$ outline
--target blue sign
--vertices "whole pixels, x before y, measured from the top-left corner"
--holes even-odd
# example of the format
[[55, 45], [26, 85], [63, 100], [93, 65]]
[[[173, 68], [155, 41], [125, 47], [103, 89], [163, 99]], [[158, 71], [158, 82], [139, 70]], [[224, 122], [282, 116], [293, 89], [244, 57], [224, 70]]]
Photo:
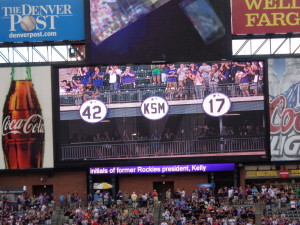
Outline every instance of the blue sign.
[[74, 40], [84, 40], [84, 5], [83, 0], [27, 0], [22, 1], [0, 0], [1, 7], [0, 8], [0, 26], [1, 30], [0, 35], [0, 42], [25, 42], [51, 41]]
[[102, 167], [90, 168], [90, 174], [136, 174], [159, 173], [177, 173], [198, 172], [221, 171], [230, 171], [234, 170], [234, 163], [225, 163], [221, 164], [201, 164], [179, 165], [169, 165], [147, 166], [141, 166], [119, 167]]

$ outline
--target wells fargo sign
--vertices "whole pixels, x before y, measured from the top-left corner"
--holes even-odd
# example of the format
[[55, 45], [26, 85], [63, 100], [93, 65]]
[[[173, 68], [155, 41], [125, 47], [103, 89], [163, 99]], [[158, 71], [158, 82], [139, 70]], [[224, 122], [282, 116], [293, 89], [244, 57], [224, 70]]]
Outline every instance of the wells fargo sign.
[[278, 172], [275, 170], [269, 170], [267, 171], [246, 171], [246, 177], [247, 179], [254, 178], [265, 177], [263, 178], [267, 177], [271, 177], [275, 178], [278, 177]]
[[290, 170], [286, 169], [282, 169], [278, 171], [276, 170], [268, 170], [258, 171], [260, 170], [254, 171], [246, 171], [245, 175], [246, 177], [246, 179], [267, 178], [281, 178], [296, 177], [300, 177], [300, 169], [292, 169]]
[[300, 0], [231, 0], [232, 16], [232, 33], [236, 35], [239, 34], [250, 34], [273, 33], [300, 32], [299, 26], [300, 24]]

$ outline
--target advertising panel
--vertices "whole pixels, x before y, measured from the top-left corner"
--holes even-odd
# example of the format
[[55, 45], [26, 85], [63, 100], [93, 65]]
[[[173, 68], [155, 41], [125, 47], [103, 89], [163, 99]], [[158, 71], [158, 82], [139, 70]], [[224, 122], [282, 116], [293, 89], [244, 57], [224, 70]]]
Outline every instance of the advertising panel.
[[276, 1], [260, 0], [231, 0], [232, 18], [232, 32], [234, 35], [243, 34], [257, 34], [274, 33], [278, 33], [299, 32], [299, 26], [300, 22], [299, 18], [300, 14], [300, 2], [295, 0], [280, 0]]
[[15, 1], [5, 0], [1, 0], [0, 17], [0, 25], [1, 29], [0, 38], [0, 42], [28, 42], [51, 41], [74, 40], [84, 40], [84, 0], [48, 0], [44, 1], [38, 0]]
[[272, 161], [291, 161], [300, 159], [300, 85], [300, 79], [299, 75], [300, 71], [300, 59], [296, 58], [288, 58], [284, 59], [268, 59], [269, 77], [269, 93], [270, 127], [271, 149], [271, 157]]
[[127, 63], [151, 63], [155, 61], [172, 62], [196, 60], [213, 60], [230, 59], [231, 53], [230, 19], [228, 16], [230, 12], [229, 0], [175, 0], [171, 1], [167, 0], [162, 1], [128, 0], [105, 1], [101, 0], [90, 0], [91, 56], [92, 63], [116, 64]]
[[63, 163], [82, 162], [137, 159], [162, 158], [175, 158], [179, 155], [187, 157], [198, 157], [241, 156], [266, 157], [265, 134], [265, 88], [264, 81], [266, 76], [264, 61], [245, 61], [234, 62], [229, 61], [215, 62], [201, 62], [157, 64], [113, 65], [102, 65], [71, 67], [57, 67], [55, 73], [57, 89], [59, 119], [56, 124], [59, 152], [57, 158]]
[[14, 67], [0, 68], [1, 79], [0, 86], [0, 102], [1, 106], [0, 117], [2, 121], [0, 161], [0, 169], [25, 169], [48, 168], [53, 168], [53, 156], [52, 111], [51, 80], [51, 67]]

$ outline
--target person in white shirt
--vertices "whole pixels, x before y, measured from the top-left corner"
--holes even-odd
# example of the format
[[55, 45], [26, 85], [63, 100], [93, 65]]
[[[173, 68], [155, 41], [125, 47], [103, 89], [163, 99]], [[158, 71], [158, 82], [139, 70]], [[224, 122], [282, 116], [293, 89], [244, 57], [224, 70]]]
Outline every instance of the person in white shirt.
[[181, 194], [181, 199], [184, 200], [185, 198], [186, 193], [184, 189], [182, 189]]
[[234, 190], [232, 186], [228, 191], [229, 204], [232, 204], [234, 194]]
[[201, 66], [199, 67], [199, 71], [204, 79], [205, 84], [208, 88], [209, 84], [209, 74], [211, 71], [211, 66], [204, 62], [203, 62]]
[[295, 210], [296, 208], [296, 202], [291, 196], [290, 205], [291, 210]]
[[160, 224], [163, 225], [167, 225], [169, 224], [165, 221], [164, 221]]
[[120, 90], [120, 75], [122, 72], [119, 68], [118, 66], [108, 66], [106, 70], [106, 74], [109, 74], [109, 78], [110, 88], [112, 91], [116, 91]]
[[180, 66], [177, 70], [178, 77], [178, 81], [179, 85], [185, 85], [183, 84], [186, 70], [188, 69], [185, 64], [180, 64]]
[[228, 220], [229, 225], [235, 225], [236, 223], [236, 221], [234, 217], [230, 217]]
[[268, 191], [268, 192], [272, 199], [273, 198], [275, 197], [275, 192], [272, 186], [271, 185]]

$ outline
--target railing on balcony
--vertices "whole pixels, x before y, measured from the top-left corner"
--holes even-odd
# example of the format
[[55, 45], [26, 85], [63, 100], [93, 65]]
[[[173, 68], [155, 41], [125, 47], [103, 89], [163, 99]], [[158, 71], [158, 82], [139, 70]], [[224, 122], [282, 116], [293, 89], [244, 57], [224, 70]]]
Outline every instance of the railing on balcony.
[[133, 142], [131, 141], [121, 142], [99, 143], [83, 143], [64, 145], [61, 149], [61, 160], [100, 160], [117, 159], [142, 158], [172, 156], [174, 157], [179, 156], [189, 156], [191, 157], [204, 154], [208, 156], [219, 153], [222, 154], [231, 153], [254, 152], [252, 153], [265, 151], [265, 137], [250, 136], [252, 137], [228, 137], [206, 138], [195, 140], [186, 140], [165, 142], [153, 141], [137, 141]]
[[[90, 92], [84, 92], [78, 93], [74, 92], [60, 93], [60, 105], [64, 106], [73, 105], [79, 105], [85, 101], [89, 99], [98, 99], [102, 101], [107, 104], [115, 103], [134, 102], [142, 102], [147, 98], [151, 96], [159, 96], [164, 97], [168, 100], [179, 100], [192, 99], [203, 98], [209, 94], [215, 92], [225, 93], [229, 97], [242, 97], [242, 94], [240, 90], [239, 84], [232, 83], [230, 84], [220, 84], [213, 87], [207, 87], [198, 95], [187, 95], [185, 98], [185, 94], [194, 92], [194, 86], [189, 91], [189, 87], [182, 90], [170, 91], [166, 91], [165, 84], [153, 85], [147, 85], [139, 86], [135, 89], [125, 90], [121, 90], [118, 92], [108, 90], [104, 90], [100, 93]], [[263, 95], [262, 86], [255, 84], [254, 85], [250, 84], [250, 88], [253, 87], [258, 89], [258, 95]], [[254, 89], [249, 90], [250, 96], [254, 94], [250, 92]]]

